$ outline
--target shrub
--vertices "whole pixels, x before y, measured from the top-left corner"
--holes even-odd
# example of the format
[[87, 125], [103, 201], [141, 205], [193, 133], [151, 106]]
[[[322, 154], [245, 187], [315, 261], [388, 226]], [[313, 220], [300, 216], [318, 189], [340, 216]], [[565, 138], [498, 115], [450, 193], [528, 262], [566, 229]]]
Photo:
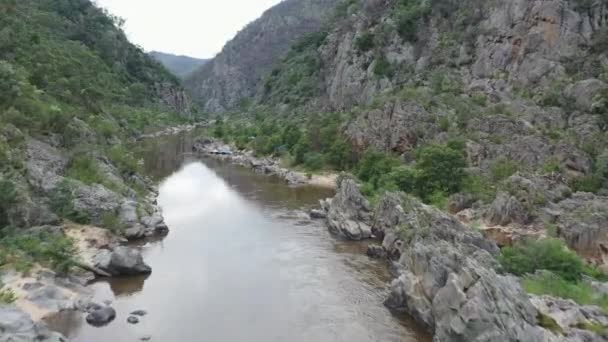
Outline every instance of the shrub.
[[390, 155], [378, 152], [373, 149], [368, 149], [364, 154], [360, 162], [357, 174], [359, 178], [365, 182], [369, 182], [377, 189], [381, 177], [391, 172], [393, 168], [399, 165], [399, 161]]
[[8, 257], [8, 261], [22, 271], [27, 271], [34, 263], [38, 263], [45, 267], [49, 267], [59, 272], [67, 273], [75, 262], [74, 256], [76, 253], [76, 249], [72, 240], [61, 233], [57, 232], [41, 231], [42, 232], [24, 234], [16, 233], [11, 234], [0, 240], [0, 247], [7, 252]]
[[324, 165], [324, 159], [322, 154], [314, 152], [310, 152], [305, 154], [304, 159], [304, 165], [307, 170], [313, 171], [317, 171], [322, 169]]
[[81, 212], [75, 209], [73, 203], [73, 191], [72, 186], [68, 180], [63, 180], [51, 196], [51, 207], [58, 216], [69, 219], [80, 224], [88, 224], [90, 221], [88, 214]]
[[117, 214], [113, 212], [105, 212], [107, 213], [103, 213], [101, 217], [102, 227], [107, 229], [113, 232], [114, 233], [119, 233], [123, 231], [126, 227], [122, 224]]
[[608, 296], [598, 294], [587, 282], [577, 282], [569, 281], [552, 272], [547, 271], [525, 276], [522, 280], [522, 285], [526, 292], [538, 295], [549, 295], [562, 298], [571, 299], [581, 305], [597, 305], [604, 309], [604, 311], [608, 310]]
[[141, 171], [141, 168], [137, 160], [132, 153], [127, 150], [123, 145], [115, 145], [107, 151], [106, 155], [123, 176], [130, 176], [137, 173]]
[[14, 185], [11, 181], [5, 180], [0, 178], [0, 228], [6, 227], [9, 223], [8, 216], [8, 212], [12, 206], [16, 203], [17, 199], [17, 193]]
[[99, 184], [103, 183], [103, 178], [99, 171], [97, 163], [93, 158], [86, 154], [78, 154], [71, 159], [67, 167], [66, 176], [83, 182], [84, 183], [89, 185], [94, 184]]
[[358, 36], [355, 40], [355, 47], [360, 51], [365, 52], [370, 50], [374, 48], [375, 43], [374, 42], [374, 34], [370, 32], [366, 32]]
[[572, 181], [571, 186], [574, 191], [588, 192], [593, 193], [597, 193], [603, 186], [604, 180], [596, 175], [589, 175]]
[[378, 53], [375, 58], [373, 70], [374, 74], [380, 77], [392, 77], [392, 76], [394, 72], [393, 67], [384, 54], [380, 53]]
[[466, 176], [465, 170], [466, 162], [462, 153], [443, 145], [430, 145], [418, 150], [416, 154], [416, 167], [419, 171], [418, 182], [418, 194], [423, 198], [434, 192], [442, 192], [447, 195], [455, 193], [459, 191]]
[[518, 171], [518, 165], [511, 160], [507, 159], [498, 159], [500, 160], [493, 161], [490, 165], [490, 172], [494, 181], [498, 181], [506, 179], [511, 176]]
[[538, 270], [548, 270], [568, 281], [577, 281], [581, 279], [586, 270], [583, 262], [577, 254], [571, 251], [558, 239], [549, 238], [537, 241], [530, 241], [503, 248], [498, 259], [502, 266], [510, 273], [520, 276], [528, 274], [533, 274]]
[[17, 298], [13, 291], [9, 289], [4, 289], [4, 285], [0, 280], [0, 304], [10, 304], [16, 301]]

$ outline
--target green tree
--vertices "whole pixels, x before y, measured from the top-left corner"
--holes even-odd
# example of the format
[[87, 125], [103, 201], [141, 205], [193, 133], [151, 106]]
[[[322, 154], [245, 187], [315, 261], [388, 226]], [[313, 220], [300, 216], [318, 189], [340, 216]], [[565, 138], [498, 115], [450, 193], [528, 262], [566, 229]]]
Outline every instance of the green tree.
[[466, 176], [465, 168], [466, 162], [462, 152], [455, 150], [443, 145], [429, 145], [417, 151], [416, 161], [416, 168], [419, 172], [418, 176], [417, 187], [419, 195], [424, 198], [429, 194], [436, 192], [442, 192], [446, 194], [451, 194], [459, 191]]

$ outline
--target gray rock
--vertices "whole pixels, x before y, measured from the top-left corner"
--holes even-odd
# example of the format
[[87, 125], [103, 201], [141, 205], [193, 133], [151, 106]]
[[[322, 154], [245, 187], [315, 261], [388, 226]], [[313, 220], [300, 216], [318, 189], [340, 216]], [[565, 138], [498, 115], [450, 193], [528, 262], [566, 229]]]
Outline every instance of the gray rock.
[[511, 223], [517, 223], [524, 224], [528, 222], [528, 215], [522, 204], [515, 197], [503, 192], [500, 192], [494, 201], [485, 213], [484, 216], [485, 221], [490, 225], [496, 225], [505, 226]]
[[34, 341], [47, 342], [66, 342], [67, 338], [58, 333], [52, 332], [42, 324], [34, 322], [29, 316], [15, 307], [11, 306], [0, 306], [0, 342], [30, 342]]
[[360, 240], [370, 238], [372, 234], [370, 224], [371, 210], [368, 202], [361, 194], [354, 180], [347, 178], [343, 178], [339, 182], [336, 196], [332, 200], [327, 216], [328, 227], [331, 232], [351, 240]]
[[377, 245], [369, 245], [367, 248], [366, 254], [370, 257], [379, 259], [387, 257], [387, 253], [385, 249], [381, 246]]
[[151, 273], [151, 268], [144, 262], [140, 252], [134, 248], [123, 246], [118, 246], [113, 251], [103, 250], [95, 256], [94, 261], [96, 267], [114, 276], [146, 274]]
[[313, 219], [324, 219], [327, 217], [327, 213], [323, 210], [313, 209], [310, 212], [310, 218]]
[[536, 312], [515, 278], [497, 274], [494, 270], [496, 263], [494, 256], [499, 252], [495, 244], [483, 238], [480, 233], [464, 226], [453, 217], [421, 203], [416, 199], [404, 195], [388, 194], [380, 199], [375, 220], [385, 233], [385, 246], [399, 241], [401, 254], [396, 265], [399, 276], [391, 283], [391, 293], [385, 304], [389, 307], [407, 312], [434, 332], [434, 341], [545, 341], [546, 331], [536, 326]]
[[124, 233], [124, 237], [128, 240], [131, 240], [129, 241], [140, 239], [144, 237], [146, 232], [144, 226], [143, 226], [139, 224], [135, 224], [135, 225], [131, 227], [126, 229]]
[[577, 192], [570, 197], [555, 204], [551, 204], [545, 209], [544, 218], [549, 222], [557, 225], [557, 232], [560, 237], [564, 238], [569, 247], [576, 251], [580, 255], [589, 260], [597, 263], [606, 265], [605, 260], [608, 260], [608, 254], [604, 248], [608, 243], [608, 204], [608, 197], [600, 196], [589, 193]]
[[108, 324], [116, 318], [116, 311], [112, 307], [106, 306], [101, 307], [96, 307], [91, 309], [86, 317], [86, 321], [91, 325], [96, 326], [103, 326]]
[[586, 111], [590, 111], [594, 103], [595, 98], [600, 92], [606, 88], [606, 84], [598, 79], [588, 79], [586, 80], [579, 81], [567, 87], [565, 91], [566, 96], [572, 98], [575, 102], [576, 106], [579, 110]]
[[63, 178], [59, 176], [63, 173], [66, 167], [68, 160], [66, 156], [56, 148], [50, 145], [30, 138], [27, 142], [27, 155], [26, 164], [28, 179], [29, 183], [36, 188], [44, 192], [49, 192], [55, 189], [59, 183]]
[[138, 316], [142, 317], [147, 315], [147, 311], [143, 310], [137, 310], [132, 312], [131, 311], [130, 315], [137, 316]]
[[139, 318], [138, 318], [135, 316], [130, 316], [127, 318], [127, 322], [131, 324], [135, 324], [139, 323]]

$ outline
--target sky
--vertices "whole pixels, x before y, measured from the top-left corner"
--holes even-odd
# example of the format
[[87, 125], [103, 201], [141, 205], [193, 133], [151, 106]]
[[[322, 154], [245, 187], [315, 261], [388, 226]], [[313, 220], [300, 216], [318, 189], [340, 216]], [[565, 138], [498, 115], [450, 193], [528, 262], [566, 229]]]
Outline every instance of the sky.
[[267, 9], [280, 2], [281, 0], [165, 0], [93, 0], [101, 7], [107, 8], [109, 12], [126, 20], [124, 29], [131, 41], [149, 51], [153, 50], [175, 54], [203, 58], [211, 58], [221, 51], [223, 45], [247, 24], [260, 16]]

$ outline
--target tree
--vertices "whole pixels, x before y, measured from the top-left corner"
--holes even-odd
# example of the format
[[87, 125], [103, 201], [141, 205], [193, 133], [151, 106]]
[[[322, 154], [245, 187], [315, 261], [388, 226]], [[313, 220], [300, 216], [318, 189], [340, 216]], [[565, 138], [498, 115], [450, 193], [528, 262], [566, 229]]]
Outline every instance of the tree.
[[421, 149], [417, 153], [417, 159], [416, 169], [419, 171], [417, 188], [420, 196], [425, 198], [427, 194], [435, 192], [442, 192], [446, 194], [451, 194], [459, 191], [466, 176], [465, 168], [466, 162], [462, 153], [443, 145], [430, 145]]

